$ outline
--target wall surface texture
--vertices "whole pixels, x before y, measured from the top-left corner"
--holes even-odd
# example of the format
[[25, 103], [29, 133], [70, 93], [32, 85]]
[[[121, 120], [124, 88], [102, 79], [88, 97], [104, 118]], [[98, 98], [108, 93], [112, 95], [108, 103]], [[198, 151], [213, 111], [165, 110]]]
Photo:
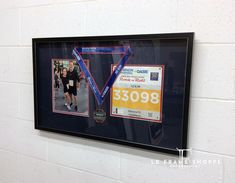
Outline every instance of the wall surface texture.
[[[235, 0], [134, 0], [36, 0], [0, 0], [0, 183], [116, 183], [154, 183], [158, 182], [167, 183], [235, 183], [235, 10]], [[192, 81], [190, 101], [189, 138], [188, 146], [192, 148], [191, 157], [200, 160], [220, 160], [217, 164], [198, 164], [198, 166], [174, 167], [164, 164], [164, 160], [173, 158], [167, 155], [105, 143], [34, 130], [33, 109], [32, 50], [31, 43], [32, 37], [46, 37], [132, 34], [151, 33], [186, 32], [195, 31], [195, 41], [193, 58]]]

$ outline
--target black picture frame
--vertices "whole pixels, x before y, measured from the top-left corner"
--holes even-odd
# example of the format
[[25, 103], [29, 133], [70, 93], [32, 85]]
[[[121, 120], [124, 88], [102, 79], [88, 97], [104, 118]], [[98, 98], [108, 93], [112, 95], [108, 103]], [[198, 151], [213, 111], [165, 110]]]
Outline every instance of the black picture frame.
[[[193, 43], [194, 33], [190, 32], [186, 33], [178, 33], [156, 34], [127, 35], [107, 36], [92, 36], [80, 37], [36, 38], [32, 38], [33, 60], [33, 69], [34, 103], [34, 109], [35, 129], [58, 133], [96, 140], [130, 146], [150, 150], [176, 155], [180, 152], [175, 148], [183, 149], [187, 149], [187, 138], [188, 124], [189, 106], [190, 84], [191, 73], [192, 57]], [[139, 141], [133, 141], [100, 135], [96, 135], [95, 132], [90, 133], [74, 131], [73, 130], [72, 126], [66, 129], [62, 129], [66, 126], [65, 121], [70, 124], [68, 115], [58, 114], [60, 120], [57, 124], [61, 123], [65, 124], [57, 128], [56, 123], [51, 124], [44, 121], [45, 117], [50, 115], [50, 121], [54, 120], [52, 115], [53, 111], [48, 110], [42, 111], [42, 107], [41, 105], [43, 100], [47, 100], [47, 93], [51, 91], [49, 88], [46, 94], [41, 94], [43, 90], [47, 90], [42, 81], [48, 80], [49, 84], [49, 76], [47, 73], [47, 68], [52, 66], [49, 60], [54, 58], [53, 54], [60, 55], [60, 50], [65, 50], [66, 59], [71, 59], [72, 55], [68, 57], [66, 45], [72, 44], [79, 44], [80, 42], [89, 44], [112, 41], [117, 42], [121, 40], [130, 41], [140, 41], [145, 40], [150, 41], [154, 40], [159, 41], [163, 41], [163, 46], [160, 45], [159, 54], [162, 54], [161, 49], [167, 49], [167, 47], [171, 47], [171, 49], [177, 48], [178, 43], [182, 48], [181, 58], [184, 58], [182, 62], [184, 63], [183, 73], [179, 72], [184, 78], [182, 88], [181, 86], [183, 96], [180, 95], [179, 99], [181, 108], [179, 127], [175, 128], [179, 130], [177, 137], [179, 140], [174, 144], [173, 140], [176, 136], [170, 134], [167, 138], [172, 146], [167, 144], [167, 140], [164, 140], [164, 143], [160, 143], [156, 145]], [[174, 120], [169, 111], [168, 117], [173, 121], [166, 129], [171, 128], [170, 125], [174, 125]], [[167, 95], [165, 95], [163, 101], [163, 106], [167, 105], [170, 110], [170, 104], [164, 104], [164, 101], [167, 101]], [[106, 127], [99, 124], [94, 124], [99, 126], [99, 130], [103, 128], [104, 132]], [[89, 91], [88, 98], [93, 94]], [[73, 120], [77, 118], [76, 116], [72, 116]], [[138, 125], [141, 126], [142, 122], [138, 122]], [[42, 61], [46, 63], [45, 65], [41, 64]], [[120, 123], [126, 123], [120, 120]], [[147, 126], [151, 125], [149, 121]], [[45, 68], [45, 73], [42, 68]], [[166, 76], [169, 73], [165, 72]], [[186, 156], [185, 151], [183, 156]], [[164, 107], [163, 112], [164, 114]]]

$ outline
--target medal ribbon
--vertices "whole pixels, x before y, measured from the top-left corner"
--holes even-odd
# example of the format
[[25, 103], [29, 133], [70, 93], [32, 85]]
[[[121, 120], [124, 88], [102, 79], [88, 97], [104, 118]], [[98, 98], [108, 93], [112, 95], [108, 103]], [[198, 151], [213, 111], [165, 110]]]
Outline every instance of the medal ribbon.
[[[78, 48], [74, 48], [73, 53], [73, 54], [77, 61], [87, 80], [93, 93], [94, 94], [98, 104], [98, 106], [101, 106], [104, 101], [105, 97], [110, 90], [116, 79], [125, 65], [129, 58], [131, 54], [131, 50], [130, 47], [124, 48], [126, 47], [82, 47]], [[123, 57], [122, 57], [106, 83], [102, 91], [100, 91], [94, 79], [86, 66], [81, 54], [123, 54]]]

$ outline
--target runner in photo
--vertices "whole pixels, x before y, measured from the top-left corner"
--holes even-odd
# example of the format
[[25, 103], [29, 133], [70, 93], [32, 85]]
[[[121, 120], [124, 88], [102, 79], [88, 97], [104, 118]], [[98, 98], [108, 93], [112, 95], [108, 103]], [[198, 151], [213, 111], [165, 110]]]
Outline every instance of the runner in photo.
[[[89, 87], [87, 86], [87, 82], [83, 74], [80, 70], [79, 66], [74, 59], [52, 59], [52, 76], [53, 80], [52, 85], [52, 98], [53, 112], [67, 114], [72, 115], [85, 116], [89, 116], [89, 100], [88, 96], [89, 92]], [[86, 60], [85, 63], [89, 69], [89, 60]]]
[[67, 76], [67, 70], [68, 69], [64, 68], [62, 70], [61, 80], [63, 85], [64, 91], [65, 106], [69, 109], [67, 110], [71, 110], [70, 103], [71, 103], [71, 99], [69, 93], [68, 94], [69, 84], [69, 80]]
[[78, 106], [77, 108], [78, 103], [77, 94], [77, 89], [79, 85], [80, 80], [78, 71], [79, 70], [75, 69], [73, 61], [70, 61], [69, 64], [68, 78], [69, 82], [69, 87], [68, 92], [70, 96], [71, 100], [72, 98], [70, 105], [71, 107], [74, 106], [75, 111], [78, 111]]

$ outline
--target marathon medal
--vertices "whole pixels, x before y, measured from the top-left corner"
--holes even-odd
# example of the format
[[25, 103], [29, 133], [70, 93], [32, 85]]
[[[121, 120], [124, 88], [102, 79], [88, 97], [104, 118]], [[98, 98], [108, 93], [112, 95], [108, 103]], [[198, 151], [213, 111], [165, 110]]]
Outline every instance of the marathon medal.
[[106, 119], [106, 114], [104, 110], [102, 109], [97, 108], [93, 114], [93, 117], [97, 123], [103, 123]]
[[[121, 72], [129, 58], [131, 54], [131, 50], [130, 47], [81, 47], [77, 48], [74, 48], [73, 53], [74, 57], [76, 58], [77, 62], [79, 65], [81, 70], [84, 74], [95, 97], [97, 102], [98, 106], [93, 115], [93, 117], [97, 123], [100, 123], [104, 122], [106, 118], [106, 114], [104, 110], [102, 109], [102, 105], [106, 97], [113, 85], [116, 79]], [[83, 54], [118, 54], [123, 55], [116, 66], [108, 80], [102, 90], [100, 91], [94, 79], [88, 69], [81, 55]]]

